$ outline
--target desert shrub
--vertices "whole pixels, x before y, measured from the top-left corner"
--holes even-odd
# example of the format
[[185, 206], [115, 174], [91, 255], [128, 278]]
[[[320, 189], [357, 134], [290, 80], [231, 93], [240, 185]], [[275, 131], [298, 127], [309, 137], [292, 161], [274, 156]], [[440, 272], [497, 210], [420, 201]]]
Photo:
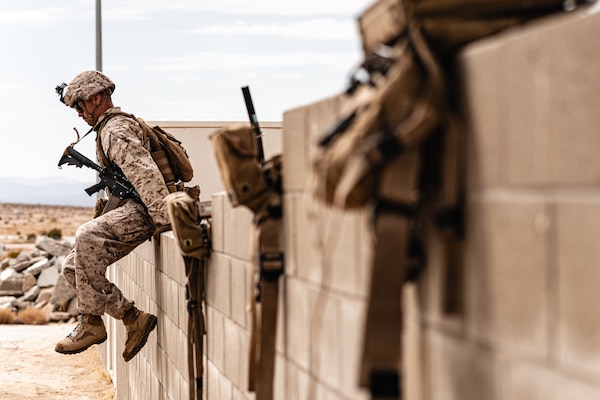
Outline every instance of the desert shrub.
[[15, 316], [10, 309], [0, 309], [0, 324], [10, 324], [14, 323], [15, 317]]
[[36, 234], [32, 233], [31, 233], [27, 235], [27, 240], [30, 241], [34, 241], [36, 238]]
[[47, 324], [49, 320], [46, 314], [43, 310], [31, 307], [28, 307], [23, 310], [19, 311], [16, 317], [16, 322], [29, 325], [42, 325]]
[[16, 258], [20, 253], [20, 251], [16, 251], [12, 250], [14, 251], [9, 251], [7, 254], [7, 258]]
[[61, 239], [62, 237], [62, 233], [61, 229], [56, 228], [52, 228], [54, 229], [49, 230], [47, 234], [48, 237], [55, 239]]

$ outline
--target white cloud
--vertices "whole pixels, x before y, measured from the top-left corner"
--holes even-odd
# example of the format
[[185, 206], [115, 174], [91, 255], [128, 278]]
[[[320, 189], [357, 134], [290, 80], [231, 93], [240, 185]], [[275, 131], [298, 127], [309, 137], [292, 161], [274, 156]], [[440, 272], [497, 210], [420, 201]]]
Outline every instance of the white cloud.
[[199, 12], [206, 12], [210, 11], [239, 14], [288, 15], [312, 15], [335, 14], [340, 15], [357, 14], [366, 8], [371, 2], [367, 0], [307, 0], [291, 2], [278, 0], [206, 0], [202, 1], [192, 0], [171, 0], [167, 2], [163, 0], [126, 0], [102, 5], [107, 18], [124, 19], [140, 19], [170, 11]]
[[18, 83], [16, 83], [0, 82], [0, 91], [4, 91], [5, 90], [9, 91], [21, 89], [22, 85]]
[[32, 26], [37, 26], [41, 24], [46, 24], [63, 23], [69, 20], [93, 18], [96, 9], [86, 4], [90, 3], [75, 2], [68, 7], [38, 7], [26, 8], [32, 6], [27, 3], [19, 3], [16, 5], [23, 8], [17, 9], [5, 9], [3, 4], [0, 8], [0, 24], [7, 25]]
[[312, 52], [298, 52], [267, 54], [253, 53], [241, 53], [201, 52], [178, 58], [155, 58], [145, 69], [155, 71], [175, 71], [180, 72], [206, 70], [225, 70], [259, 68], [282, 68], [316, 66], [327, 67], [338, 70], [345, 70], [356, 62], [356, 54], [343, 52], [330, 52], [326, 53]]
[[213, 25], [205, 26], [185, 32], [186, 34], [231, 36], [236, 35], [267, 36], [277, 36], [289, 38], [294, 38], [324, 40], [352, 40], [358, 38], [358, 33], [355, 22], [351, 20], [337, 20], [330, 18], [321, 18], [308, 20], [291, 22], [286, 24], [278, 23], [263, 24], [240, 21], [229, 24]]

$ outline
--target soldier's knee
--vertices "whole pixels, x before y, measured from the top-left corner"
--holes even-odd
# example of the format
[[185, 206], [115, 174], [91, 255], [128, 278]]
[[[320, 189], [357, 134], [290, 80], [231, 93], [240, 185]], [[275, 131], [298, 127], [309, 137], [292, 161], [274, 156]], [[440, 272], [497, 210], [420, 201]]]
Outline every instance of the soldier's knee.
[[75, 233], [76, 240], [84, 240], [91, 235], [92, 232], [97, 229], [96, 226], [97, 226], [96, 222], [93, 220], [85, 223], [79, 226]]

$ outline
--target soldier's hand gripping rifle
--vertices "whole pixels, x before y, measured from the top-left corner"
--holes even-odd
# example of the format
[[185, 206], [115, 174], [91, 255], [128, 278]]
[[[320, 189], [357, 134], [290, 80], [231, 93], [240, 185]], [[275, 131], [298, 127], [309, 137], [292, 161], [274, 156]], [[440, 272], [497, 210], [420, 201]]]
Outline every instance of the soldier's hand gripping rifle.
[[99, 182], [85, 190], [89, 196], [103, 189], [108, 188], [111, 194], [122, 199], [130, 198], [140, 200], [139, 196], [132, 184], [127, 179], [120, 169], [116, 167], [101, 167], [77, 151], [71, 145], [66, 148], [57, 166], [61, 168], [63, 164], [74, 165], [79, 168], [83, 166], [96, 170], [98, 173]]

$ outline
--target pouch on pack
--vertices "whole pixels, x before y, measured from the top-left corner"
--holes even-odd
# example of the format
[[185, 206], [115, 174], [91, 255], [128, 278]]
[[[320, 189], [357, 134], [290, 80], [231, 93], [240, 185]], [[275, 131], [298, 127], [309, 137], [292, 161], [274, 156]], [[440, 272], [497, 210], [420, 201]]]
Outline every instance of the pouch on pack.
[[258, 162], [256, 139], [254, 131], [250, 124], [234, 123], [225, 126], [217, 130], [210, 136], [223, 183], [229, 196], [233, 206], [244, 205], [256, 214], [265, 206], [270, 196], [270, 189], [262, 165]]
[[167, 206], [173, 232], [181, 252], [183, 256], [201, 259], [208, 255], [210, 251], [210, 234], [209, 225], [203, 221], [200, 215], [199, 206], [197, 201], [185, 192], [176, 192], [169, 194], [166, 198]]

